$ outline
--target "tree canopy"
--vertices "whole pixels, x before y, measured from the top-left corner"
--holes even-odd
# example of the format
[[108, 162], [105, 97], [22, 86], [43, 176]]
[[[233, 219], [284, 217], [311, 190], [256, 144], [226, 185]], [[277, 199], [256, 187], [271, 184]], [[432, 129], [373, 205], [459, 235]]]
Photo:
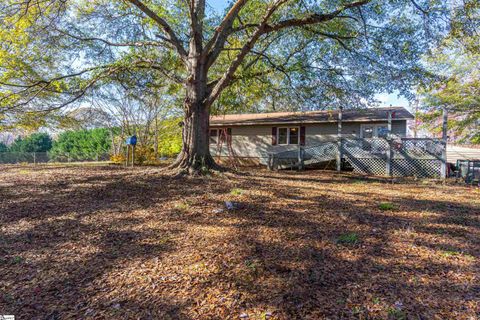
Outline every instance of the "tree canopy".
[[[199, 41], [209, 54], [209, 80], [214, 88], [212, 100], [227, 83], [236, 83], [221, 100], [227, 109], [244, 104], [251, 107], [256, 102], [261, 101], [269, 105], [287, 106], [296, 101], [309, 101], [308, 108], [318, 108], [340, 103], [350, 106], [360, 104], [380, 91], [398, 89], [405, 93], [423, 75], [417, 62], [435, 35], [446, 27], [437, 20], [449, 12], [442, 1], [415, 2], [411, 1], [236, 1], [230, 6], [224, 19], [214, 12], [200, 10], [203, 35]], [[188, 55], [185, 47], [194, 37], [188, 18], [191, 13], [187, 1], [21, 1], [3, 1], [1, 19], [4, 26], [0, 32], [3, 45], [0, 52], [2, 93], [2, 106], [23, 106], [19, 115], [28, 116], [27, 111], [55, 111], [69, 103], [83, 101], [99, 87], [112, 82], [138, 86], [173, 85], [184, 82], [188, 74], [184, 65]], [[242, 94], [238, 94], [239, 88], [249, 88]], [[134, 78], [140, 74], [145, 78], [140, 81]], [[228, 68], [235, 64], [233, 75]]]
[[98, 129], [84, 130], [66, 131], [60, 134], [53, 144], [51, 152], [51, 156], [53, 159], [67, 156], [72, 159], [94, 159], [98, 156], [110, 153], [112, 137], [110, 131], [104, 128], [96, 128]]
[[295, 0], [233, 0], [221, 15], [212, 10], [204, 0], [175, 1], [157, 0], [92, 1], [70, 0], [8, 0], [0, 3], [1, 39], [0, 64], [0, 106], [4, 124], [40, 121], [47, 116], [53, 121], [62, 121], [58, 113], [97, 98], [99, 90], [108, 86], [134, 87], [140, 90], [161, 88], [173, 98], [181, 93], [184, 113], [183, 146], [178, 166], [198, 168], [199, 163], [214, 163], [209, 154], [206, 129], [210, 112], [236, 112], [249, 110], [308, 109], [361, 106], [371, 103], [376, 93], [397, 90], [407, 96], [411, 87], [426, 78], [421, 58], [450, 28], [451, 9], [446, 1], [434, 0], [359, 0], [317, 1]]
[[48, 152], [52, 147], [52, 139], [48, 133], [34, 133], [24, 138], [18, 137], [10, 146], [8, 151], [13, 152]]
[[433, 50], [426, 60], [429, 70], [436, 75], [435, 80], [421, 89], [423, 106], [429, 111], [424, 116], [427, 120], [438, 115], [445, 108], [450, 114], [449, 125], [450, 129], [460, 142], [473, 143], [480, 143], [480, 32], [480, 3], [476, 2], [462, 8], [462, 14], [456, 13], [456, 15], [463, 18], [455, 21], [448, 35], [437, 48]]

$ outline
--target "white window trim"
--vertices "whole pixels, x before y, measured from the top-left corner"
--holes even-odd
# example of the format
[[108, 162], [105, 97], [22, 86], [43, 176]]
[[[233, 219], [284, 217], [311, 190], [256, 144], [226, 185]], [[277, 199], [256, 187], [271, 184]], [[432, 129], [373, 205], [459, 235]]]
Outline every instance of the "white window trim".
[[366, 127], [373, 127], [373, 138], [378, 138], [378, 127], [382, 127], [387, 126], [388, 128], [388, 124], [361, 124], [360, 133], [360, 138], [364, 138], [363, 135], [365, 126]]
[[[298, 126], [293, 126], [289, 127], [278, 127], [277, 130], [277, 144], [280, 145], [290, 145], [290, 129], [295, 128], [299, 129], [298, 130], [298, 139], [296, 145], [299, 145], [300, 143], [300, 127]], [[280, 143], [279, 137], [280, 129], [287, 129], [287, 143]]]

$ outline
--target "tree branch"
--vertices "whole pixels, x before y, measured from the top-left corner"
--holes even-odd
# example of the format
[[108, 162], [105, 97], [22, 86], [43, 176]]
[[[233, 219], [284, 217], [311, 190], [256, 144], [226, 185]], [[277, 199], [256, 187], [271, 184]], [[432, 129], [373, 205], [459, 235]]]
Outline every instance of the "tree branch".
[[237, 0], [235, 3], [225, 16], [222, 21], [216, 29], [212, 37], [207, 43], [205, 47], [204, 54], [208, 54], [208, 59], [207, 66], [211, 65], [216, 59], [225, 45], [226, 40], [230, 33], [234, 22], [240, 11], [244, 6], [247, 2], [247, 0]]
[[167, 41], [171, 43], [176, 49], [180, 56], [183, 61], [186, 61], [188, 55], [182, 43], [168, 23], [149, 8], [142, 2], [138, 0], [126, 0], [134, 5], [143, 12], [149, 17], [162, 27], [162, 28], [167, 35]]
[[224, 88], [228, 86], [234, 74], [246, 56], [253, 48], [255, 44], [262, 35], [282, 30], [288, 28], [311, 25], [329, 21], [339, 17], [344, 10], [363, 6], [370, 2], [370, 0], [363, 0], [350, 3], [343, 6], [341, 8], [326, 14], [321, 14], [315, 13], [305, 18], [299, 19], [288, 19], [277, 23], [273, 25], [268, 25], [268, 21], [272, 15], [286, 0], [278, 0], [267, 12], [251, 37], [243, 47], [231, 64], [213, 88], [209, 96], [206, 100], [207, 106], [210, 106], [220, 94]]
[[258, 39], [265, 33], [264, 30], [266, 26], [269, 19], [272, 15], [281, 5], [288, 0], [277, 0], [276, 3], [269, 8], [263, 18], [261, 23], [256, 31], [252, 35], [245, 45], [244, 45], [227, 70], [222, 76], [212, 90], [206, 101], [207, 106], [210, 106], [217, 98], [225, 87], [229, 85], [229, 83], [235, 72], [238, 68], [246, 56], [253, 48]]
[[151, 41], [139, 41], [133, 42], [115, 43], [101, 38], [95, 37], [83, 37], [75, 35], [74, 35], [63, 30], [58, 29], [54, 29], [60, 33], [77, 40], [82, 41], [97, 41], [105, 44], [109, 46], [118, 47], [135, 46], [133, 47], [155, 46], [163, 46], [163, 44], [159, 42]]
[[338, 17], [344, 11], [348, 9], [362, 6], [370, 2], [370, 0], [363, 0], [348, 4], [339, 9], [327, 14], [322, 14], [314, 13], [309, 16], [305, 18], [299, 19], [289, 19], [282, 21], [270, 26], [268, 24], [265, 28], [264, 33], [268, 33], [281, 30], [287, 28], [295, 27], [304, 26], [321, 23], [332, 20]]

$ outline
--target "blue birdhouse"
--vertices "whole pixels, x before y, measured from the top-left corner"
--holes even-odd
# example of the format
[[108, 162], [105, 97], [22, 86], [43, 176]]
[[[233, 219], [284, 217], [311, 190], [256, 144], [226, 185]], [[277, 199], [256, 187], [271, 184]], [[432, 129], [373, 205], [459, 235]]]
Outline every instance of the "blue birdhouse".
[[132, 136], [127, 138], [126, 140], [126, 144], [129, 145], [136, 145], [137, 141], [137, 139], [136, 135], [134, 135]]

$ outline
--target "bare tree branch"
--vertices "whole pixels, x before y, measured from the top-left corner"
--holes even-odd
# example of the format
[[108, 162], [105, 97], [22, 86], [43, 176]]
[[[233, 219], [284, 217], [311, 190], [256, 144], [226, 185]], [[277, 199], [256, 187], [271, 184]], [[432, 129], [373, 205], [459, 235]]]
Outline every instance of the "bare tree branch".
[[82, 41], [97, 41], [105, 44], [109, 46], [118, 47], [134, 47], [157, 46], [163, 46], [164, 44], [160, 42], [152, 41], [141, 41], [129, 42], [119, 43], [111, 42], [111, 41], [96, 37], [83, 37], [75, 35], [63, 30], [58, 29], [54, 29], [60, 33], [77, 40]]
[[182, 43], [168, 23], [149, 8], [141, 1], [137, 0], [126, 0], [134, 5], [143, 12], [149, 17], [162, 27], [162, 28], [167, 35], [167, 39], [176, 49], [180, 56], [183, 61], [186, 61], [188, 55]]

